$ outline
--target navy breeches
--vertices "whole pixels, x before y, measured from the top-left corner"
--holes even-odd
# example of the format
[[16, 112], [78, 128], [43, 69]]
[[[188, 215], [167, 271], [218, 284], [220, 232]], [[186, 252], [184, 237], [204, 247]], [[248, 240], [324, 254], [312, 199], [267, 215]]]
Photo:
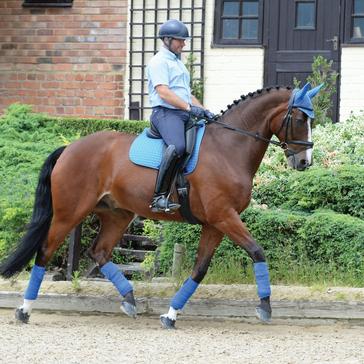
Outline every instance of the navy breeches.
[[150, 118], [151, 122], [159, 132], [162, 137], [164, 141], [167, 145], [174, 145], [176, 149], [178, 156], [182, 156], [185, 152], [185, 124], [188, 122], [190, 114], [186, 111], [175, 109], [171, 109], [160, 106], [153, 108], [152, 114]]

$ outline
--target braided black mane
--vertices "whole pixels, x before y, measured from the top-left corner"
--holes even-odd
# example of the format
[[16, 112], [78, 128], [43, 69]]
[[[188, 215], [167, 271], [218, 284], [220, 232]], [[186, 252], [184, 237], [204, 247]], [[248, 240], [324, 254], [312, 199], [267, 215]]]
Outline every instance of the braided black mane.
[[273, 89], [278, 90], [282, 88], [285, 89], [290, 90], [293, 88], [290, 86], [271, 86], [263, 89], [259, 89], [253, 92], [250, 92], [246, 95], [241, 95], [239, 99], [233, 101], [233, 104], [227, 105], [227, 109], [225, 110], [221, 110], [221, 114], [219, 115], [222, 115], [232, 108], [233, 106], [237, 105], [242, 102], [250, 99], [256, 96], [261, 96], [261, 95], [269, 92]]

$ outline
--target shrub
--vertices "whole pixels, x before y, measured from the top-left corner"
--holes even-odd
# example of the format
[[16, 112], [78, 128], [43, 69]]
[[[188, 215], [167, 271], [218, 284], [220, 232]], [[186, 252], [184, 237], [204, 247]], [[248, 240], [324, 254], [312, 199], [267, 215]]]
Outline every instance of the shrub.
[[[328, 124], [324, 126], [319, 125], [314, 129], [312, 138], [314, 142], [313, 155], [313, 165], [317, 167], [328, 168], [345, 164], [352, 165], [356, 164], [360, 165], [364, 165], [364, 114], [360, 115], [352, 115], [347, 121], [334, 124]], [[270, 146], [265, 155], [255, 180], [264, 180], [274, 178], [280, 175], [289, 175], [293, 171], [287, 167], [286, 159], [282, 150], [276, 147]]]
[[318, 211], [308, 217], [304, 225], [300, 228], [298, 232], [302, 240], [305, 244], [305, 253], [310, 261], [315, 261], [324, 262], [335, 266], [338, 271], [351, 271], [359, 277], [363, 275], [364, 271], [364, 223], [362, 220], [345, 215], [335, 213], [331, 211]]
[[[364, 246], [364, 222], [360, 219], [328, 211], [317, 211], [312, 214], [299, 213], [285, 210], [267, 210], [259, 208], [248, 208], [241, 216], [252, 235], [264, 249], [273, 276], [278, 280], [283, 277], [287, 278], [287, 272], [291, 266], [305, 270], [309, 267], [313, 269], [319, 265], [322, 274], [344, 272], [360, 281], [364, 271], [364, 259], [362, 254]], [[175, 243], [184, 244], [186, 248], [185, 269], [192, 270], [198, 245], [201, 230], [201, 226], [173, 223], [163, 223], [163, 234], [164, 240], [160, 251], [161, 267], [165, 273], [171, 268], [173, 257], [173, 248]], [[225, 238], [216, 252], [211, 265], [224, 263], [228, 265], [232, 262], [240, 262], [244, 270], [249, 269], [251, 262], [244, 250], [235, 246], [229, 239]]]
[[81, 136], [85, 136], [99, 131], [106, 130], [112, 130], [119, 131], [131, 134], [138, 134], [142, 132], [144, 128], [149, 126], [149, 122], [143, 121], [131, 121], [127, 120], [107, 119], [108, 120], [73, 118], [55, 118], [51, 120], [56, 123], [59, 129], [74, 134], [80, 133]]
[[[324, 84], [318, 95], [313, 99], [313, 105], [315, 112], [315, 125], [324, 125], [332, 122], [332, 121], [328, 114], [332, 108], [333, 104], [332, 97], [336, 92], [336, 82], [338, 75], [338, 73], [332, 69], [332, 65], [333, 61], [329, 61], [320, 55], [314, 58], [312, 66], [312, 73], [307, 77], [307, 81], [311, 83], [312, 88], [313, 88], [323, 83]], [[300, 84], [300, 81], [294, 80], [295, 85], [297, 88]]]
[[364, 114], [359, 115], [352, 115], [347, 121], [334, 124], [329, 124], [325, 126], [318, 125], [313, 132], [313, 140], [315, 144], [313, 151], [314, 159], [314, 164], [325, 168], [329, 168], [337, 165], [346, 164], [350, 165], [355, 164], [364, 165]]
[[364, 219], [364, 190], [362, 186], [364, 179], [364, 166], [356, 165], [342, 165], [332, 169], [313, 168], [303, 173], [297, 172], [293, 172], [287, 176], [279, 176], [269, 181], [262, 182], [258, 184], [253, 192], [253, 196], [256, 202], [260, 204], [265, 204], [271, 207], [281, 207], [286, 209], [290, 209], [310, 211], [321, 208], [328, 208], [340, 213], [352, 215]]

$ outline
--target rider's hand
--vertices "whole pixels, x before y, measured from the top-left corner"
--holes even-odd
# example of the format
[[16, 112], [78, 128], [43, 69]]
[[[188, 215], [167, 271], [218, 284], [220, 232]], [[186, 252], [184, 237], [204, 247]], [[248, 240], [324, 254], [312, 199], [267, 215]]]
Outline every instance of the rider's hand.
[[206, 109], [204, 111], [204, 115], [207, 119], [211, 120], [215, 118], [215, 114], [210, 111]]
[[190, 114], [195, 117], [201, 119], [205, 117], [205, 110], [199, 106], [191, 105], [190, 108]]

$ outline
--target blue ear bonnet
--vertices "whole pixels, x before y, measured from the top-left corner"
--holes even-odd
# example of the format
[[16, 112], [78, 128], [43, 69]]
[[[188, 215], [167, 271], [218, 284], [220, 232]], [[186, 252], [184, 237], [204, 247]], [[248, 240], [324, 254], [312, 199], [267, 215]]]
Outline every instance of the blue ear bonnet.
[[307, 115], [308, 117], [312, 119], [314, 118], [314, 114], [312, 102], [312, 98], [317, 94], [323, 85], [322, 84], [312, 89], [310, 83], [306, 83], [302, 89], [294, 89], [288, 106], [297, 108]]

